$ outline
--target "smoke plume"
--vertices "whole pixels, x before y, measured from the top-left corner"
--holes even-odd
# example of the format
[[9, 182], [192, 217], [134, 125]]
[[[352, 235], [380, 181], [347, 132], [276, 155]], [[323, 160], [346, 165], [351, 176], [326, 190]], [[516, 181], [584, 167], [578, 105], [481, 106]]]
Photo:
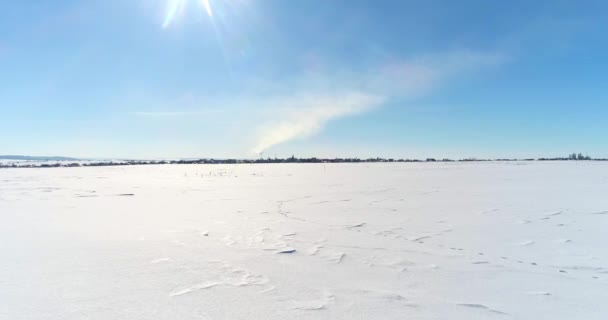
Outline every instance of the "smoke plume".
[[254, 153], [259, 154], [272, 147], [291, 140], [305, 138], [315, 134], [322, 130], [328, 122], [336, 119], [353, 115], [365, 112], [381, 104], [386, 99], [380, 96], [358, 93], [345, 94], [345, 95], [299, 98], [298, 101], [291, 102], [291, 111], [285, 120], [271, 125], [262, 130], [262, 134], [253, 150]]

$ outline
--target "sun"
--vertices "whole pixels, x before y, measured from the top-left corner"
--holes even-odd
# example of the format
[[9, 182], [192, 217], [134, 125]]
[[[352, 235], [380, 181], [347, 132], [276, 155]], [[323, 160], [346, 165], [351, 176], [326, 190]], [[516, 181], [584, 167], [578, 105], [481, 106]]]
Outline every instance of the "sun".
[[[168, 0], [167, 6], [167, 10], [162, 26], [164, 28], [168, 28], [175, 20], [178, 16], [182, 14], [186, 7], [188, 2], [192, 0]], [[209, 0], [196, 0], [201, 4], [210, 18], [213, 18], [213, 12], [212, 7]]]

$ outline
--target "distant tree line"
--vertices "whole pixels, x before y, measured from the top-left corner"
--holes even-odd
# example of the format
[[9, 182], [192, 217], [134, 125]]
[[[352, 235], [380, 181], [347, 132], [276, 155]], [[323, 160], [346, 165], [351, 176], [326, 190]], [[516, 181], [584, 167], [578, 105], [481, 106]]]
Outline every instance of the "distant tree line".
[[567, 156], [569, 157], [555, 158], [540, 158], [537, 160], [542, 161], [556, 161], [554, 160], [566, 161], [577, 160], [575, 161], [583, 160], [587, 160], [604, 161], [608, 160], [608, 159], [594, 158], [593, 158], [588, 155], [584, 155], [584, 157], [582, 153], [573, 153], [569, 155]]
[[52, 163], [28, 163], [24, 164], [8, 163], [0, 164], [0, 168], [45, 168], [68, 167], [87, 167], [110, 166], [151, 165], [197, 164], [244, 164], [289, 163], [367, 163], [390, 162], [473, 162], [500, 161], [582, 161], [608, 161], [608, 159], [603, 159], [593, 158], [587, 155], [583, 156], [582, 153], [572, 153], [568, 157], [546, 158], [507, 159], [509, 158], [489, 159], [468, 158], [456, 160], [445, 158], [441, 159], [427, 158], [425, 160], [417, 159], [407, 159], [381, 158], [381, 157], [362, 159], [358, 158], [298, 158], [294, 156], [287, 158], [243, 159], [203, 159], [181, 160], [135, 160], [113, 161], [83, 162], [67, 162], [67, 161]]
[[587, 155], [583, 156], [582, 153], [577, 153], [579, 154], [573, 153], [569, 155], [569, 159], [572, 160], [591, 160], [591, 157]]

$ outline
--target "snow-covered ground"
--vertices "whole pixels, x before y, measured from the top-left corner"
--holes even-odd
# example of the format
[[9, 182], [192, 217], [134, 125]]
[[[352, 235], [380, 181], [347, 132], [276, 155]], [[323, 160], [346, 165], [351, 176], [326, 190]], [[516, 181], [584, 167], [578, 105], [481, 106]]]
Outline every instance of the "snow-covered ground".
[[274, 165], [184, 165], [35, 169], [0, 169], [0, 319], [481, 319], [608, 319], [608, 163], [592, 162], [477, 162], [467, 163], [290, 164]]

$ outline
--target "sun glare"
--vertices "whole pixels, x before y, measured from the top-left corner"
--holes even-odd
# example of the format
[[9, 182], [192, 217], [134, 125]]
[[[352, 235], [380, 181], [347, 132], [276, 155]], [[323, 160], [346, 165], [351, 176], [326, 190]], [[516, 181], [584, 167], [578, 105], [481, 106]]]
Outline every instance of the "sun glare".
[[[162, 26], [164, 28], [168, 28], [177, 18], [177, 17], [183, 13], [187, 5], [190, 0], [168, 0], [166, 12], [164, 20]], [[198, 0], [205, 10], [207, 14], [210, 18], [213, 18], [213, 11], [209, 0]]]

